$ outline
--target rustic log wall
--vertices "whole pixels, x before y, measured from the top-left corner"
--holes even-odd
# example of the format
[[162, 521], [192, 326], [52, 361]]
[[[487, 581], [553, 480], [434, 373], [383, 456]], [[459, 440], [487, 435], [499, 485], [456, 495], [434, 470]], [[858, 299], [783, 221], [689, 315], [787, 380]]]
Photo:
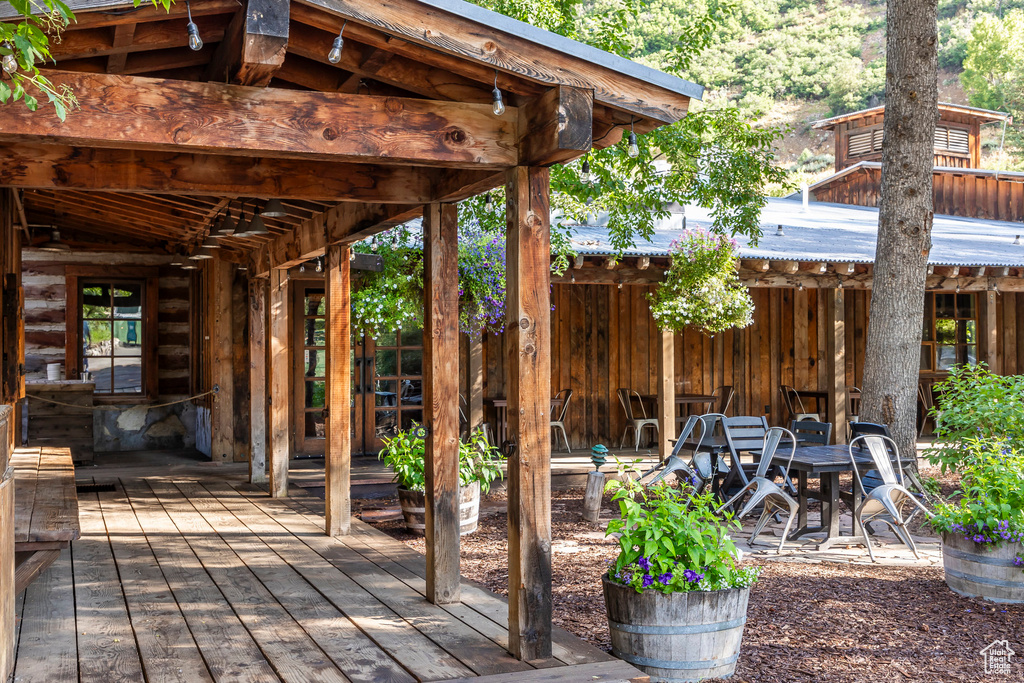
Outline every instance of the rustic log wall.
[[[65, 274], [67, 266], [109, 266], [111, 275], [116, 275], [118, 267], [147, 267], [156, 269], [159, 275], [157, 318], [157, 394], [161, 402], [187, 396], [189, 391], [190, 360], [190, 279], [187, 272], [169, 265], [170, 257], [124, 253], [88, 252], [57, 254], [27, 248], [23, 253], [22, 274], [25, 292], [25, 363], [28, 383], [46, 378], [46, 363], [65, 363], [67, 322], [68, 318]], [[187, 403], [166, 408], [149, 410], [143, 405], [123, 405], [121, 410], [95, 410], [94, 435], [96, 451], [191, 447], [195, 441], [194, 407]]]

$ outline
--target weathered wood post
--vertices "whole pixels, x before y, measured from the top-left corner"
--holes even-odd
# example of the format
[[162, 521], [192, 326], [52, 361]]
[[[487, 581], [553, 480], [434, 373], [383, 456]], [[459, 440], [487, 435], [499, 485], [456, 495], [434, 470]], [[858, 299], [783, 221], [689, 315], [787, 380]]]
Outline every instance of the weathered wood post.
[[266, 469], [268, 444], [267, 422], [267, 278], [250, 278], [249, 283], [249, 329], [250, 333], [249, 378], [251, 447], [250, 466], [250, 483], [259, 484], [268, 482]]
[[659, 335], [658, 364], [658, 411], [659, 433], [658, 439], [659, 459], [663, 461], [672, 453], [672, 441], [676, 436], [675, 413], [676, 409], [675, 400], [675, 393], [674, 332], [670, 330], [660, 330]]
[[326, 253], [327, 342], [325, 451], [326, 501], [325, 532], [330, 536], [346, 534], [350, 531], [351, 500], [350, 495], [351, 455], [351, 381], [350, 348], [351, 344], [350, 319], [350, 248], [331, 244]]
[[233, 462], [235, 445], [234, 432], [233, 321], [232, 309], [232, 285], [235, 266], [229, 262], [216, 259], [211, 261], [212, 307], [212, 360], [211, 367], [212, 383], [218, 387], [218, 393], [212, 396], [211, 421], [211, 456], [214, 461]]
[[550, 294], [549, 169], [519, 166], [506, 173], [507, 221], [506, 269], [508, 357], [508, 433], [515, 446], [508, 463], [509, 652], [524, 661], [551, 657], [552, 602], [551, 597], [550, 446]]
[[846, 378], [845, 319], [845, 301], [843, 289], [827, 289], [826, 294], [826, 350], [828, 409], [835, 426], [833, 433], [835, 443], [842, 444], [846, 442], [847, 387]]
[[273, 497], [286, 497], [288, 488], [288, 470], [290, 454], [290, 432], [289, 425], [291, 389], [289, 378], [290, 303], [288, 274], [284, 269], [272, 269], [271, 274], [270, 297], [270, 369], [271, 373], [270, 392], [270, 492]]
[[588, 477], [585, 491], [582, 517], [587, 521], [594, 524], [599, 522], [601, 506], [605, 485], [605, 474], [599, 471], [588, 472]]
[[423, 233], [424, 255], [423, 401], [426, 438], [425, 487], [425, 510], [427, 565], [426, 590], [428, 600], [436, 604], [448, 604], [460, 601], [459, 432], [459, 367], [457, 207], [453, 204], [434, 203], [424, 207]]
[[10, 405], [0, 405], [0, 681], [7, 681], [13, 669], [14, 652], [15, 606], [14, 521], [14, 483], [13, 470], [9, 468], [9, 459], [14, 428], [9, 423], [15, 413]]

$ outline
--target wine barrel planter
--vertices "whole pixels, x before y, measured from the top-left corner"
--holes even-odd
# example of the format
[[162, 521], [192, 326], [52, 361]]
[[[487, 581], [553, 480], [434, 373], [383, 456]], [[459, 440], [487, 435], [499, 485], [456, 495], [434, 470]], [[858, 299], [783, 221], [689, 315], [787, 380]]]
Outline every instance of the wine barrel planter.
[[[425, 493], [413, 491], [398, 486], [398, 495], [403, 515], [408, 529], [414, 533], [421, 535], [425, 533]], [[478, 527], [480, 492], [479, 482], [475, 482], [468, 486], [461, 487], [459, 504], [460, 522], [460, 535], [464, 535], [474, 532]]]
[[1024, 550], [1024, 544], [1019, 543], [1005, 544], [992, 550], [956, 534], [944, 533], [942, 537], [942, 550], [946, 584], [956, 593], [969, 597], [980, 597], [998, 603], [1024, 603], [1024, 570], [1014, 565], [1014, 557]]
[[666, 594], [651, 590], [639, 594], [632, 588], [610, 581], [606, 574], [603, 583], [613, 654], [650, 675], [652, 683], [694, 681], [732, 676], [735, 669], [746, 619], [749, 588], [702, 592], [698, 591]]

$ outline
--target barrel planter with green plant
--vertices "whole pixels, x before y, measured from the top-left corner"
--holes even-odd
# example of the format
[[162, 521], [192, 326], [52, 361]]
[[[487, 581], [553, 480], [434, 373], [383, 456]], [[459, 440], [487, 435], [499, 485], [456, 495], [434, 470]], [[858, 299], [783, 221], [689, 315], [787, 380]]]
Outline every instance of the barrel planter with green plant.
[[954, 369], [947, 380], [935, 386], [943, 399], [933, 414], [936, 418], [937, 445], [926, 453], [931, 462], [961, 475], [960, 486], [949, 501], [938, 504], [929, 524], [942, 535], [943, 560], [946, 583], [956, 593], [1002, 603], [1024, 603], [1024, 377], [992, 375], [982, 363], [981, 367], [963, 366]]
[[[414, 533], [425, 534], [425, 440], [422, 428], [415, 427], [408, 430], [400, 431], [393, 437], [384, 439], [385, 446], [378, 456], [395, 472], [395, 480], [398, 484], [398, 496], [407, 528]], [[460, 442], [459, 458], [460, 488], [459, 506], [460, 516], [460, 535], [474, 532], [478, 526], [480, 495], [489, 491], [491, 483], [502, 476], [501, 463], [503, 458], [498, 450], [488, 444], [485, 437], [478, 431]]]
[[621, 551], [603, 581], [613, 654], [650, 674], [652, 683], [702, 680], [732, 676], [739, 654], [750, 587], [757, 580], [759, 568], [739, 566], [737, 549], [727, 533], [741, 527], [728, 513], [723, 519], [715, 515], [716, 500], [710, 491], [699, 494], [685, 481], [674, 486], [663, 482], [646, 487], [623, 475], [622, 481], [608, 482], [620, 511], [620, 518], [609, 522], [608, 533], [617, 535]]

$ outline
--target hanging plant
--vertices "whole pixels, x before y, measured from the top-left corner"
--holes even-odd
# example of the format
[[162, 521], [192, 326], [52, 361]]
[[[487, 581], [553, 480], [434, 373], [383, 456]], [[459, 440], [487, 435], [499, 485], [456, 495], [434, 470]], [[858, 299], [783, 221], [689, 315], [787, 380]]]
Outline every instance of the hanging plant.
[[504, 329], [506, 287], [505, 236], [501, 230], [482, 221], [475, 220], [475, 206], [465, 206], [469, 211], [460, 212], [459, 247], [459, 311], [460, 331], [476, 339], [485, 332], [500, 332]]
[[403, 328], [408, 329], [422, 326], [423, 296], [423, 273], [422, 250], [410, 231], [402, 226], [379, 234], [370, 239], [355, 245], [355, 251], [375, 254], [381, 257], [383, 267], [380, 272], [363, 271], [351, 294], [352, 310], [352, 326], [371, 337], [378, 338]]
[[698, 228], [683, 231], [681, 237], [670, 245], [671, 266], [654, 294], [648, 294], [652, 313], [659, 328], [678, 332], [690, 327], [710, 335], [732, 328], [744, 328], [752, 323], [753, 303], [746, 288], [740, 284], [736, 270], [736, 241], [720, 234]]

